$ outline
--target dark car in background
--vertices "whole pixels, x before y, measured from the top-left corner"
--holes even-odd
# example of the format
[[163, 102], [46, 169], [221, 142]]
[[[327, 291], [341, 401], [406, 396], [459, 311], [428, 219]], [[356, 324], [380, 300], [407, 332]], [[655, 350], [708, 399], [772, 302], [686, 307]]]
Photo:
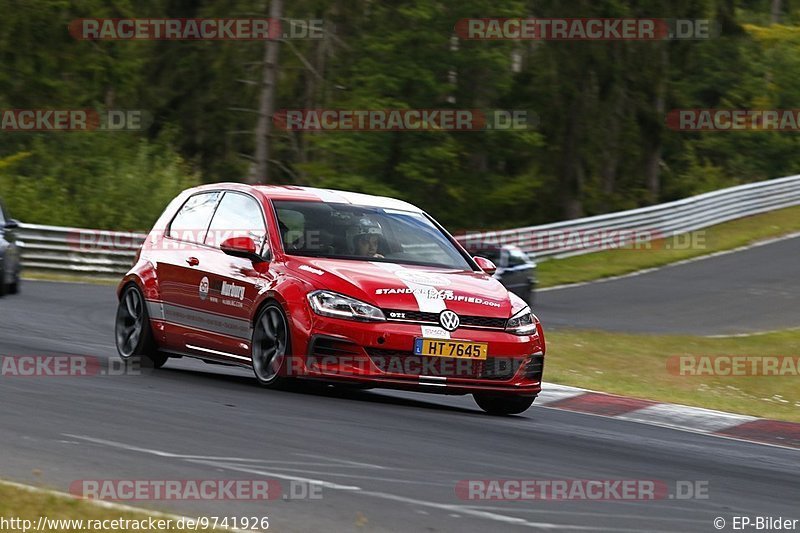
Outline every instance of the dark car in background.
[[17, 221], [8, 217], [8, 213], [3, 203], [0, 201], [0, 296], [7, 294], [16, 294], [19, 290], [19, 282], [21, 266], [19, 249], [16, 243], [16, 229], [20, 226]]
[[537, 265], [534, 259], [518, 247], [511, 245], [500, 245], [496, 246], [487, 246], [475, 248], [467, 248], [471, 255], [485, 257], [495, 263], [497, 270], [492, 276], [497, 279], [511, 292], [519, 296], [529, 303], [533, 302], [536, 280], [536, 271]]

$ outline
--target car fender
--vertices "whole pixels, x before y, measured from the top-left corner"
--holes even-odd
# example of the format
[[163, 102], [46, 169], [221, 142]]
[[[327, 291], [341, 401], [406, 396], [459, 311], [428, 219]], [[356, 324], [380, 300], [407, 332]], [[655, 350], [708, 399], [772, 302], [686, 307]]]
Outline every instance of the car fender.
[[130, 283], [135, 283], [144, 296], [145, 300], [161, 300], [161, 293], [158, 282], [155, 266], [148, 260], [140, 259], [123, 278], [117, 286], [117, 297], [120, 298], [124, 287]]
[[316, 289], [311, 283], [291, 275], [283, 275], [279, 274], [269, 288], [261, 292], [254, 307], [254, 311], [251, 317], [251, 323], [254, 323], [262, 309], [268, 302], [275, 301], [281, 306], [289, 322], [290, 327], [292, 355], [303, 356], [307, 353], [308, 342], [312, 329], [314, 317], [306, 298], [307, 294]]

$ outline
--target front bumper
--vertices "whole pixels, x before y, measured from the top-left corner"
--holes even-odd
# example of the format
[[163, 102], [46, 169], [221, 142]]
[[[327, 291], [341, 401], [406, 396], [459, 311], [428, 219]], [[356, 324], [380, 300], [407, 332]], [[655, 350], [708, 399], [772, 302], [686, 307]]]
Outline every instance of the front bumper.
[[534, 396], [540, 392], [544, 358], [544, 340], [541, 333], [530, 336], [518, 336], [498, 330], [461, 328], [450, 334], [452, 339], [488, 343], [488, 357], [485, 361], [444, 357], [417, 356], [413, 354], [414, 339], [424, 336], [420, 325], [396, 322], [365, 323], [325, 317], [315, 317], [313, 327], [301, 352], [291, 358], [287, 374], [308, 378], [365, 384], [376, 387], [395, 388], [446, 394], [466, 394], [476, 392], [487, 392]]

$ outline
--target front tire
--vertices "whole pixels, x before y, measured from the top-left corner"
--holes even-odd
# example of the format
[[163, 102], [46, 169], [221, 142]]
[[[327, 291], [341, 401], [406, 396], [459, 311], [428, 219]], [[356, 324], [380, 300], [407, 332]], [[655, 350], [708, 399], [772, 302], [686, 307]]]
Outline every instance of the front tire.
[[495, 395], [486, 393], [474, 393], [473, 397], [477, 405], [483, 410], [489, 414], [494, 415], [510, 415], [519, 414], [527, 410], [534, 402], [536, 396]]
[[287, 385], [291, 380], [282, 374], [287, 357], [290, 353], [290, 333], [288, 321], [281, 307], [276, 302], [270, 302], [259, 313], [254, 324], [251, 352], [253, 369], [257, 380], [263, 387], [274, 388]]
[[136, 285], [128, 285], [124, 290], [118, 305], [115, 324], [115, 334], [116, 346], [121, 359], [128, 361], [134, 358], [139, 358], [143, 366], [152, 366], [152, 368], [160, 368], [166, 363], [168, 356], [159, 352], [151, 331], [149, 315], [141, 292]]

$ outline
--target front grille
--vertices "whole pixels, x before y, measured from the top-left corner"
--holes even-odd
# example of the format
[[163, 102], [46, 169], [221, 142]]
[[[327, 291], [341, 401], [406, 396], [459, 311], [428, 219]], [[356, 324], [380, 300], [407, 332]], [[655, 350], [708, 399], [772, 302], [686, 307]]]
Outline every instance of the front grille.
[[[384, 309], [383, 312], [389, 321], [400, 321], [429, 324], [439, 324], [439, 314], [430, 312], [400, 310], [392, 309]], [[459, 315], [460, 321], [460, 327], [491, 328], [492, 329], [504, 329], [506, 324], [506, 319], [477, 316], [471, 316]]]
[[497, 380], [507, 380], [513, 377], [522, 363], [522, 359], [514, 358], [490, 357], [485, 360], [475, 360], [439, 357], [417, 356], [411, 352], [376, 348], [366, 348], [367, 353], [375, 366], [385, 372], [417, 376], [431, 376]]
[[470, 326], [501, 329], [504, 329], [506, 324], [506, 319], [475, 316], [460, 317], [462, 326]]

